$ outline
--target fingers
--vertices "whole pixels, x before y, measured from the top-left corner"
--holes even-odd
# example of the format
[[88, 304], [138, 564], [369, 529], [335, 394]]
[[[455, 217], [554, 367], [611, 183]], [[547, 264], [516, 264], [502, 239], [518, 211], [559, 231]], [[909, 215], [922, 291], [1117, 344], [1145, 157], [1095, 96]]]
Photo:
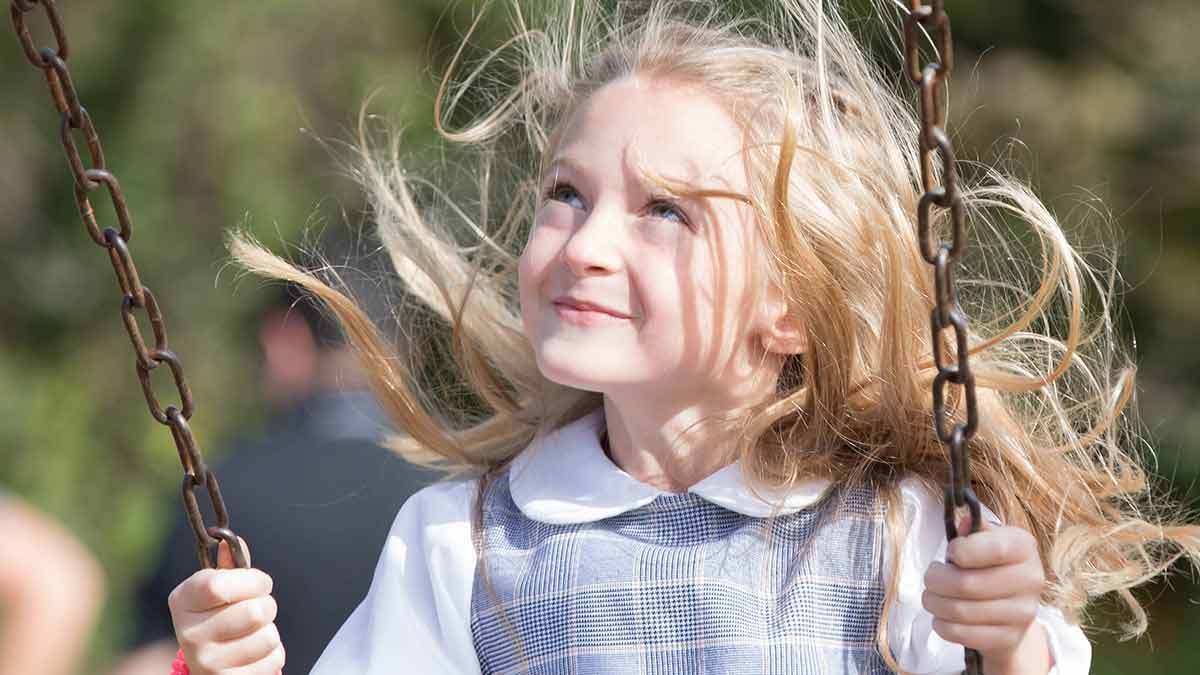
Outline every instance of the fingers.
[[[218, 568], [225, 569], [232, 569], [236, 567], [230, 548], [227, 542], [223, 540], [218, 544]], [[251, 561], [250, 551], [248, 545], [239, 535], [238, 539], [245, 554], [248, 566]]]
[[250, 634], [260, 627], [274, 622], [278, 612], [278, 606], [273, 596], [268, 595], [260, 598], [239, 602], [217, 612], [214, 616], [214, 626], [212, 639], [218, 641], [226, 641], [242, 637]]
[[947, 558], [960, 568], [979, 568], [1022, 563], [1029, 559], [1038, 557], [1037, 544], [1032, 534], [1023, 529], [1014, 527], [999, 527], [988, 524], [979, 532], [952, 540], [948, 545]]
[[1027, 628], [1013, 625], [994, 626], [990, 625], [973, 625], [956, 623], [935, 619], [932, 626], [933, 630], [945, 640], [975, 649], [983, 653], [1010, 650], [1020, 643]]
[[270, 576], [260, 570], [251, 568], [247, 569], [199, 570], [174, 589], [167, 601], [173, 612], [203, 612], [229, 604], [269, 594], [274, 586]]
[[971, 515], [968, 510], [960, 508], [957, 512], [957, 531], [960, 537], [964, 537], [973, 534], [994, 529], [999, 526], [988, 520], [981, 512], [978, 532], [972, 533], [970, 529], [971, 523]]
[[277, 604], [272, 596], [264, 596], [243, 601], [209, 612], [195, 615], [198, 620], [192, 625], [178, 632], [180, 639], [186, 638], [191, 641], [198, 644], [205, 641], [224, 642], [244, 637], [273, 622], [277, 615]]
[[285, 652], [274, 624], [268, 624], [251, 634], [232, 641], [195, 643], [180, 636], [180, 643], [188, 657], [189, 669], [194, 673], [220, 673], [224, 675], [273, 675], [284, 666]]
[[[982, 654], [1012, 654], [1034, 626], [1045, 580], [1036, 540], [1030, 533], [1020, 528], [1000, 526], [984, 520], [978, 532], [953, 539], [947, 546], [946, 558], [950, 563], [933, 562], [925, 573], [922, 605], [934, 617], [933, 630], [948, 641], [976, 649]], [[958, 523], [960, 533], [969, 529], [970, 520], [969, 515]]]
[[931, 564], [925, 576], [926, 589], [938, 595], [965, 600], [988, 600], [1023, 595], [1039, 596], [1045, 580], [1039, 562], [1029, 561], [1024, 564], [995, 566], [979, 569], [963, 569], [937, 562]]
[[282, 675], [281, 670], [285, 662], [285, 648], [281, 645], [264, 659], [256, 663], [231, 669], [225, 671], [220, 675]]
[[168, 600], [177, 637], [193, 674], [200, 675], [280, 675], [286, 656], [274, 622], [278, 608], [272, 595], [273, 581], [269, 575], [257, 569], [236, 569], [228, 544], [220, 542], [218, 553], [219, 569], [208, 569], [197, 571], [173, 590]]
[[1038, 602], [1036, 598], [1029, 596], [988, 600], [965, 600], [945, 596], [926, 590], [922, 597], [922, 605], [933, 616], [946, 622], [970, 625], [1005, 625], [1009, 624], [1026, 625], [1033, 621], [1036, 617]]

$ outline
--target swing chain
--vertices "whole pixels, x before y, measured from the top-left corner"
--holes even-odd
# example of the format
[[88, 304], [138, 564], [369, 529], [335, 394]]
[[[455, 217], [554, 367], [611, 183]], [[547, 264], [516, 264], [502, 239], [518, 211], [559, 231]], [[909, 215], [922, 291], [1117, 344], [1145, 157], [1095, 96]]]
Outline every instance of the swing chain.
[[[945, 0], [934, 0], [928, 5], [922, 0], [911, 0], [904, 24], [905, 73], [919, 89], [921, 124], [919, 135], [921, 182], [924, 192], [918, 203], [917, 218], [920, 251], [923, 259], [934, 267], [935, 301], [930, 318], [932, 350], [937, 373], [932, 385], [934, 429], [940, 441], [947, 447], [950, 463], [950, 479], [944, 493], [944, 515], [947, 541], [958, 537], [957, 517], [959, 508], [966, 507], [969, 514], [969, 532], [977, 532], [981, 523], [981, 506], [972, 488], [969, 461], [969, 443], [978, 428], [979, 419], [974, 374], [970, 368], [967, 318], [958, 302], [954, 270], [966, 247], [963, 198], [959, 189], [953, 145], [946, 131], [946, 101], [941, 88], [953, 70], [953, 44], [950, 19], [945, 10]], [[962, 386], [966, 419], [947, 427], [946, 384]], [[952, 242], [933, 244], [931, 210], [935, 206], [949, 211]], [[937, 36], [939, 62], [920, 64], [920, 29]], [[975, 649], [965, 649], [965, 659], [967, 675], [981, 675], [982, 659]], [[948, 328], [953, 330], [954, 364], [948, 361], [946, 332]], [[940, 155], [943, 185], [939, 185], [934, 154]]]
[[[61, 116], [60, 135], [74, 181], [74, 195], [83, 223], [92, 241], [107, 250], [122, 297], [121, 316], [136, 356], [136, 369], [150, 413], [156, 420], [170, 429], [184, 471], [182, 494], [186, 515], [195, 537], [199, 562], [205, 568], [215, 567], [211, 549], [221, 541], [226, 541], [239, 568], [249, 567], [245, 551], [237, 536], [229, 527], [229, 517], [215, 475], [207, 468], [188, 423], [194, 411], [194, 403], [178, 356], [170, 350], [163, 316], [154, 294], [141, 281], [128, 245], [133, 229], [130, 213], [117, 176], [107, 168], [99, 135], [86, 109], [81, 103], [67, 64], [69, 45], [65, 29], [54, 0], [11, 0], [10, 12], [18, 40], [29, 62], [44, 72], [55, 107]], [[182, 404], [161, 407], [150, 378], [151, 373], [164, 363], [171, 372]], [[58, 49], [36, 47], [25, 17], [38, 7], [42, 6]], [[119, 229], [101, 228], [88, 194], [104, 186], [114, 207]], [[202, 486], [208, 493], [217, 521], [216, 525], [206, 526], [194, 490]], [[154, 348], [145, 345], [135, 314], [136, 309], [144, 311], [153, 331]], [[73, 134], [82, 131], [91, 161], [91, 168], [85, 167]]]

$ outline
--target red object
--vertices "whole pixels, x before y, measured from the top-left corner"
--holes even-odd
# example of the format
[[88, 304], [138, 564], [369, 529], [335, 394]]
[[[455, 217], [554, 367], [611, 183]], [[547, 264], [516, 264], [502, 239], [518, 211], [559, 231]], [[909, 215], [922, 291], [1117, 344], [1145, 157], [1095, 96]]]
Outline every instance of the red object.
[[177, 653], [176, 657], [172, 664], [172, 668], [171, 675], [191, 675], [183, 653], [181, 648]]
[[[172, 670], [170, 675], [190, 675], [190, 671], [181, 648], [179, 649], [175, 659], [172, 664]], [[278, 675], [282, 675], [282, 671], [279, 671]]]

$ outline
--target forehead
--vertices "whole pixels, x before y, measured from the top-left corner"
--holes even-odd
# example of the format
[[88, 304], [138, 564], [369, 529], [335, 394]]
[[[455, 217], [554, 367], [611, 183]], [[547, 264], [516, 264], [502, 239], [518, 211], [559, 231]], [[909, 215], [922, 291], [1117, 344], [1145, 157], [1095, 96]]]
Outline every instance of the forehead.
[[698, 87], [684, 85], [657, 78], [628, 76], [607, 84], [592, 94], [565, 122], [556, 157], [565, 157], [598, 171], [608, 170], [643, 169], [666, 178], [703, 183], [705, 187], [745, 190], [745, 167], [741, 159], [742, 133], [730, 114], [715, 99]]

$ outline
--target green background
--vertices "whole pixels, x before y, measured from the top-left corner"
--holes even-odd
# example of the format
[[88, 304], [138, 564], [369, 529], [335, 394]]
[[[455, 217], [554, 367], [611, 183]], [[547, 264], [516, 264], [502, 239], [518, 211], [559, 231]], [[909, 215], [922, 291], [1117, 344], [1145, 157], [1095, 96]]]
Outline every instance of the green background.
[[[275, 250], [288, 251], [308, 226], [337, 228], [361, 221], [362, 199], [321, 140], [347, 141], [363, 99], [377, 91], [371, 111], [406, 128], [407, 148], [419, 153], [433, 142], [431, 115], [434, 84], [473, 14], [472, 4], [425, 0], [265, 0], [230, 2], [89, 0], [59, 2], [71, 40], [70, 70], [103, 140], [109, 167], [119, 176], [134, 216], [133, 250], [144, 282], [156, 291], [197, 401], [193, 431], [214, 460], [227, 439], [260, 426], [266, 408], [258, 397], [251, 312], [263, 285], [228, 266], [221, 236], [229, 226], [244, 225]], [[1190, 348], [1200, 331], [1200, 113], [1200, 50], [1195, 49], [1200, 7], [1192, 0], [1108, 3], [1091, 0], [949, 0], [959, 59], [951, 90], [953, 127], [962, 157], [990, 160], [1006, 155], [1027, 174], [1056, 213], [1069, 222], [1096, 208], [1112, 212], [1126, 241], [1122, 260], [1128, 325], [1137, 337], [1140, 412], [1159, 458], [1155, 469], [1178, 498], [1194, 504], [1200, 495], [1200, 351]], [[85, 669], [97, 673], [113, 658], [131, 628], [130, 595], [139, 576], [146, 574], [166, 527], [181, 515], [176, 498], [180, 468], [168, 434], [146, 412], [119, 315], [120, 300], [106, 255], [87, 238], [76, 214], [54, 112], [41, 75], [26, 62], [12, 34], [0, 43], [0, 289], [0, 484], [61, 519], [93, 549], [108, 573], [109, 599]], [[1141, 641], [1117, 643], [1111, 631], [1095, 631], [1094, 673], [1197, 673], [1200, 665], [1200, 591], [1185, 572], [1141, 592], [1151, 611], [1151, 630]], [[1121, 618], [1113, 603], [1099, 603], [1092, 617], [1112, 627]], [[475, 41], [483, 49], [505, 34], [499, 23], [487, 23]], [[105, 198], [94, 198], [104, 224], [113, 223]], [[846, 4], [857, 21], [871, 22], [858, 1]], [[49, 38], [39, 14], [31, 22], [41, 44]], [[899, 70], [898, 56], [880, 50], [891, 73]], [[170, 378], [154, 379], [166, 398]]]

